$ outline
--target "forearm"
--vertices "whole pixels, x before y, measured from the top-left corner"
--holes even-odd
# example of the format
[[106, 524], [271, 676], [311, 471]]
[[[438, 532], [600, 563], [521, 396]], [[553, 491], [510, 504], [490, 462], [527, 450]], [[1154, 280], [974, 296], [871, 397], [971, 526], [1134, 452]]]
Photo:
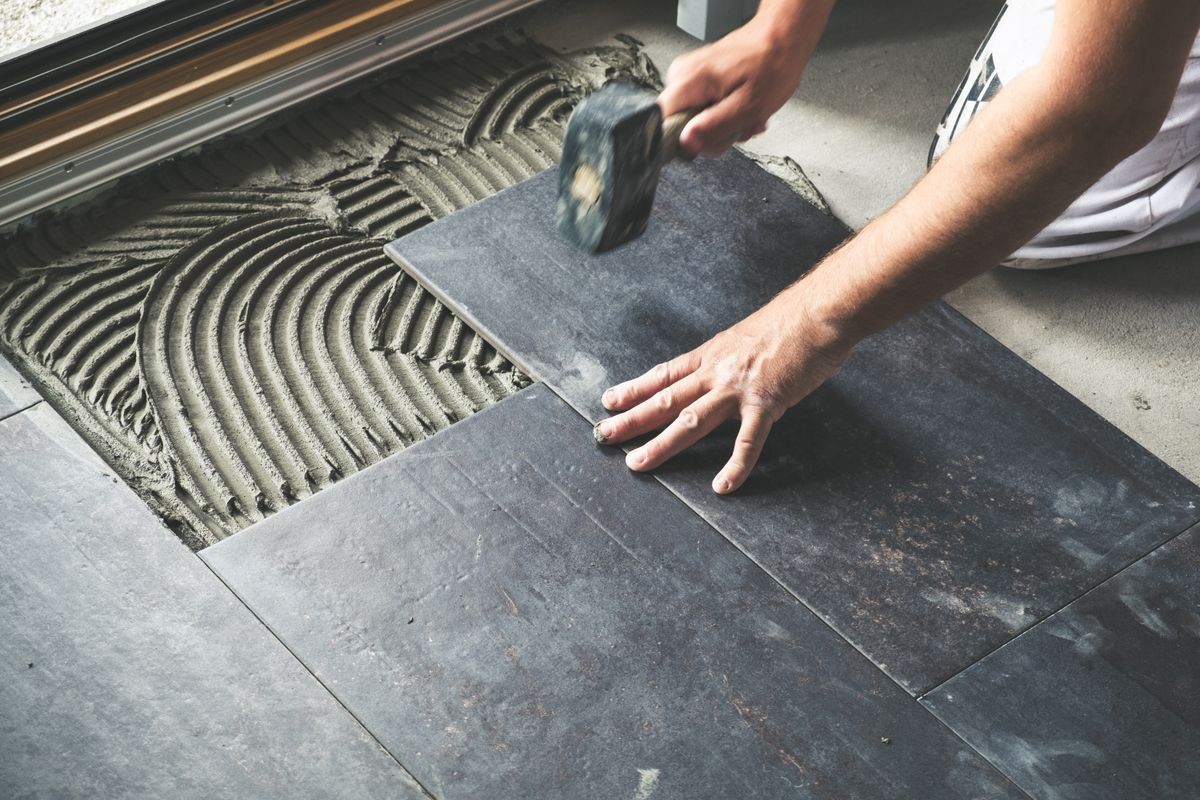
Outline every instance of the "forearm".
[[[908, 195], [788, 291], [817, 324], [817, 332], [853, 342], [890, 325], [1002, 261], [1038, 233], [1094, 182], [1153, 136], [1167, 111], [1195, 29], [1134, 64], [1111, 64], [1112, 76], [1075, 61], [1078, 50], [1070, 45], [1083, 34], [1069, 29], [1062, 32], [1062, 45], [1039, 65], [1002, 89]], [[1153, 92], [1138, 83], [1147, 72], [1158, 75]]]
[[802, 62], [806, 64], [816, 47], [826, 25], [835, 0], [762, 0], [749, 25], [769, 40], [793, 49]]
[[801, 294], [811, 314], [843, 337], [858, 340], [892, 324], [1002, 261], [1052, 221], [1080, 194], [1120, 160], [1123, 151], [1077, 127], [1066, 115], [1045, 117], [1026, 112], [1039, 89], [1035, 75], [1027, 83], [1014, 82], [984, 110], [924, 178], [890, 210], [869, 225], [789, 291]]

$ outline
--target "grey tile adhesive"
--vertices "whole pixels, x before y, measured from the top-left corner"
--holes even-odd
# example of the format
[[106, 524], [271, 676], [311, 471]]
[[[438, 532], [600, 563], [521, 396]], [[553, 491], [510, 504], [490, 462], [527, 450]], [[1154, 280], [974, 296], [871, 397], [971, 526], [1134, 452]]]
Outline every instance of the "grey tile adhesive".
[[[204, 547], [512, 393], [530, 381], [382, 253], [382, 244], [549, 167], [558, 157], [564, 123], [575, 101], [615, 76], [654, 86], [659, 76], [635, 41], [559, 55], [514, 32], [472, 39], [360, 87], [140, 172], [88, 201], [29, 220], [0, 239], [0, 348], [189, 546]], [[771, 165], [789, 172], [798, 188], [805, 180], [793, 164]]]
[[[530, 380], [383, 255], [382, 244], [539, 172], [557, 160], [566, 118], [577, 101], [610, 78], [659, 85], [659, 74], [634, 40], [560, 55], [513, 31], [475, 38], [360, 86], [134, 175], [92, 199], [27, 220], [0, 239], [0, 349], [189, 546], [206, 546], [516, 391]], [[785, 159], [762, 164], [816, 202], [821, 200], [795, 163]]]

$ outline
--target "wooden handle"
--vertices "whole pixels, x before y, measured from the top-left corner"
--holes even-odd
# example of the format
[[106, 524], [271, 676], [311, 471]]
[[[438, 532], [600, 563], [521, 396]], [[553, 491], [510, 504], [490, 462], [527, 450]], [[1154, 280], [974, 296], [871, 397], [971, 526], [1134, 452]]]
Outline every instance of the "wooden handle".
[[664, 164], [676, 158], [692, 158], [682, 153], [679, 144], [679, 139], [683, 129], [699, 112], [694, 110], [675, 113], [662, 121], [662, 135], [661, 160]]

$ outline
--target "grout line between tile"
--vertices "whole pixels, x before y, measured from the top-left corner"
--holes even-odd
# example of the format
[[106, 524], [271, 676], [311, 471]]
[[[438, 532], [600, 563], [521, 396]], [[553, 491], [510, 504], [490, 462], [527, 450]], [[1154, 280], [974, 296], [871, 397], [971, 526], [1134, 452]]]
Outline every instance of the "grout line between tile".
[[963, 738], [960, 734], [933, 711], [927, 707], [917, 699], [917, 705], [927, 712], [930, 716], [968, 749], [979, 757], [982, 761], [990, 766], [1028, 800], [1038, 800], [1020, 783], [1000, 765], [990, 759], [970, 742]]
[[[723, 532], [701, 511], [697, 509], [663, 480], [656, 472], [646, 473], [679, 501], [693, 514], [698, 517], [721, 538], [740, 553], [819, 620], [839, 638], [861, 655], [873, 666], [885, 675], [903, 691], [911, 697], [916, 697], [916, 694], [910, 691], [885, 669], [881, 667], [857, 645], [844, 635], [823, 615], [807, 603], [780, 578], [732, 538]], [[541, 382], [573, 410], [589, 427], [593, 427], [587, 415], [576, 406], [547, 380]], [[616, 445], [625, 450], [624, 445]]]
[[937, 683], [930, 688], [914, 696], [921, 701], [938, 691], [951, 681], [968, 671], [984, 660], [1034, 631], [1074, 603], [1099, 590], [1107, 583], [1141, 562], [1192, 529], [1200, 526], [1199, 516], [1171, 536], [1142, 555], [1136, 556], [1114, 571], [1009, 639], [975, 659], [967, 665]]
[[[703, 521], [713, 532], [736, 550], [830, 630], [836, 637], [862, 656], [868, 664], [886, 677], [913, 701], [914, 706], [926, 714], [958, 741], [1006, 780], [1028, 800], [1036, 800], [1028, 792], [1001, 768], [972, 745], [920, 701], [921, 697], [911, 692], [886, 670], [881, 667], [857, 645], [845, 636], [821, 614], [809, 605], [769, 569], [759, 562], [756, 558], [723, 532], [654, 473], [650, 473], [657, 483], [683, 504], [688, 510]], [[575, 407], [547, 381], [542, 383], [561, 399], [590, 427], [588, 417]]]
[[439, 800], [400, 760], [375, 734], [355, 712], [348, 707], [342, 700], [277, 633], [222, 577], [202, 556], [200, 552], [192, 552], [197, 559], [221, 584], [263, 627], [286, 651], [318, 684], [362, 729], [378, 746], [394, 762], [422, 793], [429, 800]]
[[31, 403], [4, 414], [0, 414], [0, 422], [20, 414], [33, 408], [43, 402], [45, 401], [40, 398]]

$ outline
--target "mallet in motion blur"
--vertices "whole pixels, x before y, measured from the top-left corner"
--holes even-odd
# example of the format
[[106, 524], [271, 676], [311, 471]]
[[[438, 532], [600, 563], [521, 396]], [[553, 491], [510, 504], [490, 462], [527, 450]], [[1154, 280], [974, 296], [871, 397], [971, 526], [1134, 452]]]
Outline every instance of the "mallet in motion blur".
[[558, 229], [567, 240], [590, 252], [603, 252], [639, 236], [646, 228], [662, 166], [680, 155], [679, 134], [695, 112], [682, 112], [664, 119], [652, 92], [630, 84], [610, 83], [583, 100], [574, 110], [567, 124], [560, 167], [557, 209]]

